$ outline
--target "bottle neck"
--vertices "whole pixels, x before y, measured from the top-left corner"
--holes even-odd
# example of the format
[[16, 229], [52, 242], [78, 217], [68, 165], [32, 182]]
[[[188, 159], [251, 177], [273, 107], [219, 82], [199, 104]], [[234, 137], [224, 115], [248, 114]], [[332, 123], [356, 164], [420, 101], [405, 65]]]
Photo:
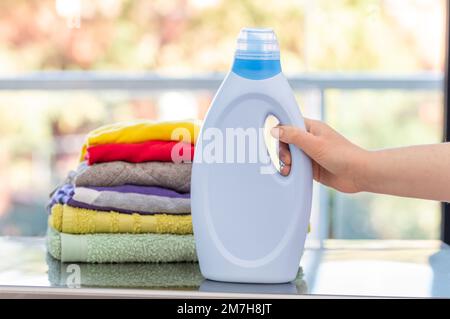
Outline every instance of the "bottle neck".
[[253, 80], [261, 80], [273, 77], [281, 72], [281, 65], [279, 59], [268, 60], [260, 59], [245, 59], [235, 58], [232, 68], [232, 72], [242, 77]]

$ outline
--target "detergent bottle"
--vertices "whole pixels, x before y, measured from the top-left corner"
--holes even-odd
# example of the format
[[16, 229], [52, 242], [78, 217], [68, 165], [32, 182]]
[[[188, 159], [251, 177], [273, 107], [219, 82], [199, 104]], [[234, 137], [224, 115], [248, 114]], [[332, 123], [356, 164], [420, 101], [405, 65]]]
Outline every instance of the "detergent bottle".
[[289, 145], [292, 158], [290, 175], [282, 176], [277, 169], [277, 163], [271, 156], [263, 132], [269, 116], [275, 117], [281, 124], [295, 126], [305, 130], [303, 118], [288, 82], [281, 71], [279, 47], [275, 34], [271, 29], [243, 28], [239, 35], [232, 69], [225, 78], [213, 100], [197, 139], [191, 179], [191, 204], [194, 234], [201, 272], [209, 280], [246, 283], [286, 283], [295, 279], [304, 247], [310, 217], [312, 193], [312, 168], [310, 159], [299, 148]]

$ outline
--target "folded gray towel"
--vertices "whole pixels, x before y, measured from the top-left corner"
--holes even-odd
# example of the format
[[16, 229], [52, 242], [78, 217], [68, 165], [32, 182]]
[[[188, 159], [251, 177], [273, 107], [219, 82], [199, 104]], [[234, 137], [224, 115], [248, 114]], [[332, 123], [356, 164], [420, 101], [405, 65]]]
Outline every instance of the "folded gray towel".
[[130, 163], [119, 161], [114, 162], [102, 163], [89, 166], [75, 178], [75, 186], [115, 186], [129, 184], [151, 186], [158, 186], [175, 190], [179, 192], [190, 192], [190, 187], [192, 163], [151, 162], [139, 163]]

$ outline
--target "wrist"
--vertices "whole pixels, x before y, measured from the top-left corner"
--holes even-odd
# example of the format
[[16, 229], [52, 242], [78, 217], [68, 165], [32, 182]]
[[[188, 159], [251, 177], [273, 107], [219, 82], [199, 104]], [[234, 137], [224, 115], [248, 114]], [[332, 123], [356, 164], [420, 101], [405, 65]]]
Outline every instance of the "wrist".
[[363, 150], [365, 149], [358, 149], [358, 155], [354, 157], [355, 159], [354, 168], [354, 176], [353, 176], [355, 187], [357, 190], [357, 192], [363, 192], [370, 191], [371, 184], [374, 182], [370, 180], [370, 169], [373, 165], [375, 154], [373, 151]]

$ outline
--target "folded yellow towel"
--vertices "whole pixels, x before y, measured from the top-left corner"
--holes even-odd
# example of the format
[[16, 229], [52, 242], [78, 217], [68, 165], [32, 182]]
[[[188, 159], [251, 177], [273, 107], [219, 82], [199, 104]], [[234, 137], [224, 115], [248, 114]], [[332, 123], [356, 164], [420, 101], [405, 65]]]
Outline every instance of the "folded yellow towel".
[[195, 143], [199, 129], [199, 125], [198, 121], [191, 120], [181, 121], [172, 121], [158, 122], [147, 120], [135, 120], [133, 121], [116, 123], [103, 126], [88, 133], [87, 137], [81, 152], [80, 161], [84, 161], [87, 147], [100, 144], [121, 143], [139, 143], [152, 140], [177, 141], [181, 141], [189, 143]]
[[57, 204], [52, 207], [49, 219], [49, 225], [60, 232], [66, 233], [77, 234], [110, 233], [146, 233], [175, 234], [184, 235], [193, 233], [191, 215], [176, 215], [156, 214], [152, 215], [126, 214], [115, 212], [104, 212], [73, 207], [66, 205]]

